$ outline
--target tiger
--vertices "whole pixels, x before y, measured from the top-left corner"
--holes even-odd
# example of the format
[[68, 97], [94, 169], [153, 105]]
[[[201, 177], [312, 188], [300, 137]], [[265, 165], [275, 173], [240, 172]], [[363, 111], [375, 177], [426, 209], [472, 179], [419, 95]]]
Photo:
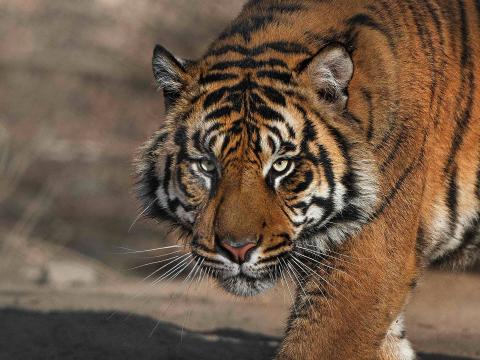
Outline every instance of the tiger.
[[291, 284], [293, 302], [276, 359], [359, 359], [408, 360], [417, 358], [404, 327], [404, 309], [424, 271], [433, 265], [461, 269], [475, 262], [480, 252], [480, 9], [479, 0], [250, 0], [198, 60], [181, 60], [159, 44], [154, 48], [152, 63], [155, 82], [164, 95], [165, 119], [139, 152], [136, 163], [139, 196], [148, 216], [169, 223], [186, 235], [185, 250], [191, 252], [197, 264], [225, 290], [238, 296], [254, 296], [280, 283]]

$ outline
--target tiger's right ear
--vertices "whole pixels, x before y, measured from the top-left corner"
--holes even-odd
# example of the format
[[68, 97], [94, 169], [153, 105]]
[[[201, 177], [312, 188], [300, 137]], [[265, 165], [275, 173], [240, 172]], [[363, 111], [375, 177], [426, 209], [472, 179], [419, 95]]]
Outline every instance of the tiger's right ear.
[[340, 44], [335, 43], [326, 46], [312, 57], [299, 64], [297, 71], [306, 75], [309, 79], [317, 93], [319, 98], [340, 108], [344, 108], [347, 100], [347, 87], [353, 75], [354, 66], [350, 55], [344, 46]]
[[186, 84], [188, 76], [186, 71], [185, 64], [183, 61], [176, 58], [167, 50], [162, 45], [156, 45], [153, 52], [152, 64], [154, 77], [159, 88], [163, 89], [165, 105], [167, 109], [177, 100], [182, 90]]

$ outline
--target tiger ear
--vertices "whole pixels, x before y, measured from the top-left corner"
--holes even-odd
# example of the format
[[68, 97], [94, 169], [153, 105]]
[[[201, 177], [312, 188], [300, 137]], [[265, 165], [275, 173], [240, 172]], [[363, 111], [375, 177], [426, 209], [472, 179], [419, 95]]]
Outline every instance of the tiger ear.
[[156, 45], [153, 52], [152, 63], [154, 77], [159, 88], [163, 89], [165, 105], [167, 109], [177, 100], [180, 95], [182, 89], [186, 84], [188, 78], [185, 66], [186, 62], [178, 59], [162, 46], [160, 45]]
[[299, 64], [302, 68], [301, 71], [306, 73], [313, 85], [320, 98], [328, 102], [336, 105], [342, 108], [345, 107], [347, 98], [347, 87], [353, 75], [354, 66], [350, 55], [342, 44], [333, 44], [325, 47], [318, 53], [303, 64]]

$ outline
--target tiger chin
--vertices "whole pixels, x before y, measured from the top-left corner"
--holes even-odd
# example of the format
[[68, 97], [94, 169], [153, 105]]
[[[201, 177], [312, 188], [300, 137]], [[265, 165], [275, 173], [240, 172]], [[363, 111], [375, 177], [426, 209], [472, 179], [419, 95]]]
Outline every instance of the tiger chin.
[[147, 215], [179, 227], [189, 238], [187, 246], [199, 268], [217, 281], [227, 291], [240, 296], [254, 296], [280, 283], [295, 284], [295, 301], [277, 359], [414, 359], [415, 354], [405, 336], [403, 310], [425, 268], [432, 265], [463, 267], [478, 258], [480, 239], [480, 90], [480, 46], [473, 40], [480, 37], [480, 8], [473, 0], [409, 2], [361, 0], [357, 1], [249, 0], [238, 17], [225, 29], [198, 60], [180, 60], [159, 44], [155, 47], [152, 61], [154, 78], [164, 95], [166, 119], [142, 148], [137, 161], [138, 193]]

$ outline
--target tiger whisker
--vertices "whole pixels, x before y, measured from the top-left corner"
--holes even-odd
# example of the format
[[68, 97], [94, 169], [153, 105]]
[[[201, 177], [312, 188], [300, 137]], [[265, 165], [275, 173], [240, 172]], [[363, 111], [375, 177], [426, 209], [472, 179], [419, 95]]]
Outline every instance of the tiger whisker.
[[289, 287], [288, 282], [284, 274], [284, 269], [282, 264], [280, 267], [280, 273], [284, 280], [291, 298], [295, 313], [297, 313], [297, 310], [295, 304], [295, 300], [290, 289], [290, 285]]
[[[325, 299], [325, 301], [327, 304], [329, 308], [332, 315], [333, 315], [333, 309], [331, 305], [329, 300], [325, 297], [328, 292], [321, 282], [319, 284], [313, 276], [309, 279], [315, 284], [318, 289], [322, 294], [322, 295]], [[293, 264], [296, 264], [307, 276], [312, 274], [308, 272], [304, 268], [306, 265], [298, 259], [293, 256], [291, 258], [293, 262]]]
[[157, 200], [157, 197], [156, 197], [143, 209], [145, 210], [141, 211], [133, 221], [128, 230], [127, 233], [131, 233], [130, 232], [139, 219], [144, 215]]
[[154, 271], [149, 275], [142, 280], [141, 282], [143, 282], [150, 278], [151, 277], [156, 274], [164, 268], [174, 262], [186, 257], [188, 258], [188, 255], [191, 255], [191, 253], [187, 253], [187, 254], [182, 255], [166, 264], [163, 265], [159, 268]]
[[327, 257], [331, 259], [337, 260], [351, 265], [358, 266], [360, 267], [361, 265], [341, 258], [336, 256], [331, 255], [318, 251], [307, 248], [297, 245], [296, 247], [310, 253], [317, 255], [321, 257]]
[[312, 308], [313, 308], [313, 305], [309, 296], [306, 292], [303, 286], [301, 281], [297, 275], [299, 275], [298, 273], [293, 267], [286, 259], [285, 262], [294, 276], [297, 281], [297, 285], [298, 284], [306, 299]]
[[206, 272], [205, 268], [202, 263], [202, 267], [200, 269], [199, 276], [196, 281], [197, 281], [197, 284], [195, 285], [199, 285], [202, 281], [204, 273], [205, 272]]
[[[175, 293], [171, 294], [169, 298], [169, 302], [166, 308], [162, 312], [163, 314], [167, 312], [173, 303], [175, 299], [178, 300], [183, 297], [186, 299], [188, 296], [191, 286], [195, 280], [196, 275], [197, 277], [197, 272], [202, 266], [204, 260], [203, 258], [200, 262], [196, 262], [194, 266], [189, 272], [180, 285], [181, 291], [180, 295]], [[172, 275], [171, 281], [181, 274], [195, 259], [193, 258], [189, 263], [184, 265], [175, 275]], [[187, 314], [185, 318], [180, 336], [182, 342], [183, 333], [183, 329], [185, 325], [188, 320], [189, 313], [191, 313], [191, 309]]]
[[331, 266], [327, 264], [325, 264], [319, 261], [301, 253], [294, 251], [297, 255], [304, 257], [320, 265], [321, 266], [323, 266], [332, 270], [338, 271], [348, 276], [361, 288], [362, 288], [362, 286], [355, 277], [354, 277], [350, 274], [344, 270], [337, 268]]
[[[164, 274], [157, 279], [151, 284], [152, 286], [157, 284], [166, 279], [172, 280], [177, 276], [191, 264], [194, 260], [195, 259], [189, 258], [187, 257], [173, 267]], [[171, 279], [171, 274], [175, 272], [180, 266], [180, 271], [174, 274], [172, 278]], [[184, 264], [189, 260], [191, 261], [187, 263], [188, 264]]]
[[[342, 253], [335, 251], [332, 249], [327, 249], [327, 251], [339, 256], [349, 258], [353, 260], [371, 260], [374, 258], [372, 257], [358, 257], [352, 256]], [[301, 244], [307, 247], [312, 248], [318, 251], [318, 247], [315, 245], [307, 243], [305, 243]]]
[[[188, 282], [188, 281], [192, 275], [193, 274], [197, 274], [195, 273], [197, 272], [199, 267], [201, 267], [201, 263], [202, 264], [204, 260], [203, 258], [200, 262], [196, 262], [194, 266], [187, 276], [183, 281], [182, 284], [186, 282], [187, 284]], [[193, 275], [194, 278], [195, 275]]]
[[174, 248], [185, 247], [182, 245], [172, 245], [163, 247], [149, 249], [143, 250], [137, 250], [131, 249], [127, 247], [117, 247], [118, 250], [123, 250], [123, 251], [118, 253], [123, 254], [132, 254], [150, 252], [155, 251], [159, 251], [161, 250]]
[[[176, 256], [171, 257], [166, 259], [160, 260], [155, 261], [140, 265], [126, 269], [129, 271], [141, 268], [148, 266], [165, 262], [170, 260], [179, 258], [184, 255], [176, 255]], [[183, 254], [185, 255], [187, 254]]]
[[164, 257], [170, 255], [179, 253], [184, 251], [185, 250], [182, 249], [174, 251], [159, 255], [149, 256], [139, 256], [135, 258], [146, 259], [151, 259]]
[[[303, 263], [306, 268], [310, 269], [312, 275], [317, 276], [319, 279], [323, 281], [340, 295], [354, 308], [354, 306], [352, 302], [335, 286], [317, 272], [312, 269], [307, 265]], [[360, 311], [359, 313], [357, 309], [357, 313], [361, 316]], [[292, 254], [292, 257], [296, 256]]]
[[[281, 264], [277, 261], [274, 266], [275, 273], [280, 279], [283, 286], [283, 278], [281, 277], [279, 265]], [[285, 303], [286, 305], [285, 292], [286, 291], [282, 291], [284, 305]]]

